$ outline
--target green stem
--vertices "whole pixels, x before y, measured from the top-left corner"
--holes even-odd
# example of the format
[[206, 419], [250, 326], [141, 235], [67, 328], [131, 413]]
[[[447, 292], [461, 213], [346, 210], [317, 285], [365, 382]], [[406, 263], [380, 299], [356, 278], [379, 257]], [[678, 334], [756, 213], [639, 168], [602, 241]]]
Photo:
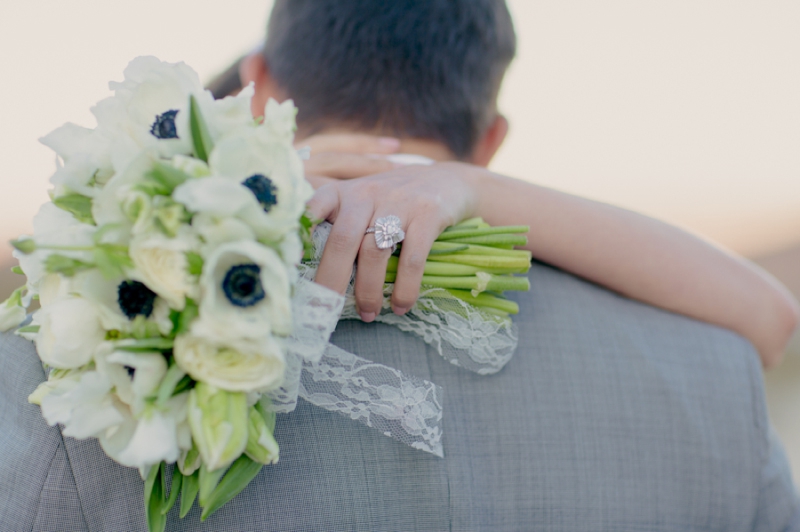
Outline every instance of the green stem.
[[[519, 268], [495, 267], [483, 267], [466, 264], [455, 263], [444, 261], [438, 261], [430, 260], [425, 263], [424, 272], [425, 275], [439, 276], [472, 276], [479, 272], [498, 274], [525, 273], [529, 267], [529, 262], [525, 269]], [[398, 257], [391, 256], [387, 265], [387, 272], [397, 273], [399, 261]]]
[[499, 249], [496, 247], [473, 244], [458, 244], [447, 242], [433, 242], [432, 251], [435, 250], [437, 255], [452, 253], [462, 253], [466, 255], [486, 255], [516, 257], [525, 257], [529, 262], [532, 256], [530, 251], [526, 250], [510, 249]]
[[481, 236], [507, 234], [524, 234], [530, 231], [529, 226], [501, 226], [499, 227], [492, 227], [471, 229], [471, 228], [448, 231], [441, 234], [437, 239], [439, 241], [446, 241], [455, 239]]
[[469, 290], [445, 289], [452, 295], [476, 307], [483, 308], [490, 308], [502, 311], [508, 314], [518, 314], [519, 310], [518, 304], [512, 301], [495, 296], [491, 294], [481, 293], [474, 297]]
[[[475, 276], [439, 276], [423, 275], [421, 283], [422, 285], [440, 288], [449, 288], [467, 290], [480, 289], [481, 281]], [[530, 283], [527, 277], [516, 277], [491, 275], [491, 278], [487, 284], [485, 290], [500, 292], [512, 290], [515, 291], [527, 291], [530, 287]], [[385, 282], [390, 283], [394, 283], [396, 279], [396, 273], [387, 272]]]
[[527, 244], [528, 240], [526, 236], [514, 234], [497, 234], [495, 235], [489, 235], [466, 237], [460, 237], [447, 240], [452, 243], [473, 244], [477, 244], [487, 246], [502, 246], [507, 249], [511, 249], [515, 246], [523, 246]]
[[512, 270], [510, 273], [526, 273], [530, 268], [530, 260], [526, 256], [518, 257], [483, 255], [451, 254], [447, 255], [438, 255], [430, 257], [430, 261], [450, 263], [474, 266], [482, 268], [500, 268]]

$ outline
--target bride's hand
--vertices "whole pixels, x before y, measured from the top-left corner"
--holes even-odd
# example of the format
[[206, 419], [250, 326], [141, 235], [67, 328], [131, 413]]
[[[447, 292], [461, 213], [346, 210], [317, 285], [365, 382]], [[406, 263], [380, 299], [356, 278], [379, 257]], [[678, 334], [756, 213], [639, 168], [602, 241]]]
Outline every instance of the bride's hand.
[[376, 219], [394, 214], [400, 218], [405, 235], [399, 260], [398, 272], [392, 296], [392, 310], [398, 314], [404, 314], [417, 300], [426, 260], [433, 243], [445, 228], [473, 215], [478, 202], [476, 193], [478, 169], [462, 163], [441, 163], [430, 166], [411, 166], [360, 179], [333, 181], [318, 189], [308, 205], [310, 213], [317, 219], [330, 221], [333, 227], [322, 256], [316, 278], [316, 282], [343, 294], [350, 280], [353, 264], [357, 260], [355, 287], [356, 303], [363, 321], [371, 322], [382, 309], [384, 280], [391, 249], [380, 250], [377, 246], [374, 234], [365, 234], [367, 228], [374, 226]]
[[304, 161], [304, 168], [306, 177], [315, 189], [338, 179], [349, 179], [363, 177], [388, 171], [401, 166], [390, 162], [384, 156], [396, 153], [400, 150], [400, 142], [397, 138], [375, 136], [364, 134], [342, 133], [340, 134], [320, 134], [309, 137], [296, 143], [296, 148], [310, 148], [310, 158]]

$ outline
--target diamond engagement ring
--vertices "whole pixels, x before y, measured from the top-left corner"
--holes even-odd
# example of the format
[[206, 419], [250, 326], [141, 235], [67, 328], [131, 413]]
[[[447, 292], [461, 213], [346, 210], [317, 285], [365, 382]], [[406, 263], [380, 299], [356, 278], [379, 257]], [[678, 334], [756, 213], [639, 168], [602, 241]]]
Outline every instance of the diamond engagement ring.
[[402, 242], [405, 236], [402, 226], [400, 218], [394, 215], [382, 217], [375, 220], [375, 226], [367, 229], [365, 234], [375, 233], [376, 246], [380, 249], [394, 249], [398, 243]]

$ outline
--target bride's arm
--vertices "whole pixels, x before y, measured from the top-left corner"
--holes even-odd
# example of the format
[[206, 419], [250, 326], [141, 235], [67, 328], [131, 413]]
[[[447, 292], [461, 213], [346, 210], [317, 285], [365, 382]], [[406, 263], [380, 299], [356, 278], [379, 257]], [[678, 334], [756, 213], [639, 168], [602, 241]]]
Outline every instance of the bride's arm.
[[759, 352], [765, 366], [775, 365], [781, 358], [784, 349], [798, 322], [798, 304], [784, 286], [756, 265], [676, 227], [633, 212], [459, 164], [458, 171], [469, 178], [478, 192], [477, 212], [491, 225], [527, 224], [530, 228], [528, 248], [536, 258], [606, 287], [628, 297], [733, 330], [750, 340]]
[[798, 321], [798, 303], [780, 283], [755, 265], [675, 227], [629, 211], [489, 172], [485, 169], [461, 163], [442, 163], [427, 167], [411, 167], [361, 179], [333, 182], [320, 189], [309, 205], [314, 214], [335, 224], [318, 273], [317, 281], [341, 292], [350, 278], [350, 268], [357, 256], [356, 302], [367, 322], [381, 309], [383, 279], [388, 255], [374, 247], [374, 239], [364, 236], [364, 231], [378, 217], [396, 213], [403, 221], [407, 232], [392, 300], [395, 311], [402, 314], [416, 300], [425, 259], [433, 241], [445, 227], [472, 216], [480, 216], [493, 225], [530, 225], [527, 247], [536, 258], [634, 299], [735, 331], [752, 342], [766, 367], [777, 363]]

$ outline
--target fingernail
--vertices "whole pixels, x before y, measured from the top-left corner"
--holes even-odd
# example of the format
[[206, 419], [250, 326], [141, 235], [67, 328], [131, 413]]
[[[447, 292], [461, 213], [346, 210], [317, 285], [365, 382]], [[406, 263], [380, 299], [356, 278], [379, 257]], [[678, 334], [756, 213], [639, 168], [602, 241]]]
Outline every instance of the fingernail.
[[392, 309], [395, 314], [399, 315], [403, 315], [410, 309], [408, 308], [393, 306]]
[[360, 314], [362, 321], [369, 323], [375, 320], [376, 314], [373, 312], [360, 312]]
[[378, 140], [380, 144], [384, 145], [388, 148], [396, 149], [400, 147], [400, 140], [396, 138], [390, 137], [380, 137]]

